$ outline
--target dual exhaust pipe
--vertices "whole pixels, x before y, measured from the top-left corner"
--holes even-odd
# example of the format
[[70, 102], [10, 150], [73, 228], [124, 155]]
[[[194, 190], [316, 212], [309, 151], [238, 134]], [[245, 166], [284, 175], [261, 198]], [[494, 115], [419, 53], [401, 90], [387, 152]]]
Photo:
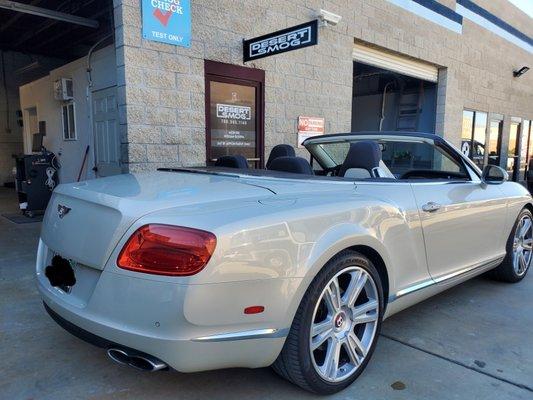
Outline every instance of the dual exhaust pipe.
[[167, 364], [160, 360], [156, 358], [151, 356], [133, 352], [122, 348], [109, 348], [107, 351], [107, 355], [114, 361], [120, 364], [127, 365], [139, 370], [152, 372], [166, 369], [168, 368]]

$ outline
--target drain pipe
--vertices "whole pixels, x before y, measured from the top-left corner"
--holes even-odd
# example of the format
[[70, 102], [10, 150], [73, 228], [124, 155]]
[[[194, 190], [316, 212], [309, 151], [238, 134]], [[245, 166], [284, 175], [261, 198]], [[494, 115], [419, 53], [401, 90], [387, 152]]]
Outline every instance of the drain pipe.
[[384, 88], [382, 98], [381, 113], [379, 123], [379, 131], [382, 131], [382, 128], [383, 122], [385, 118], [385, 110], [386, 96], [388, 87], [394, 83], [395, 82], [391, 81], [387, 83]]
[[[86, 98], [88, 113], [88, 122], [90, 133], [88, 136], [88, 141], [87, 146], [90, 146], [91, 142], [94, 144], [94, 135], [92, 115], [92, 107], [91, 88], [93, 87], [92, 72], [92, 67], [91, 63], [93, 52], [106, 40], [114, 35], [111, 33], [103, 37], [92, 46], [89, 50], [87, 56], [87, 65], [86, 69], [87, 77]], [[93, 146], [93, 162], [96, 163], [96, 150], [96, 146]], [[96, 164], [95, 164], [93, 168], [96, 176]]]

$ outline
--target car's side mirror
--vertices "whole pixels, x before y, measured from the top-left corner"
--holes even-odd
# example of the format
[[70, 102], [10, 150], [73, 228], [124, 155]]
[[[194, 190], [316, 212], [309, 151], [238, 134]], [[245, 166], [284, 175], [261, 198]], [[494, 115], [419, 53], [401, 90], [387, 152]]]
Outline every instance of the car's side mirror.
[[508, 180], [509, 176], [507, 172], [502, 168], [498, 166], [494, 165], [486, 165], [483, 170], [481, 179], [484, 184], [501, 184]]

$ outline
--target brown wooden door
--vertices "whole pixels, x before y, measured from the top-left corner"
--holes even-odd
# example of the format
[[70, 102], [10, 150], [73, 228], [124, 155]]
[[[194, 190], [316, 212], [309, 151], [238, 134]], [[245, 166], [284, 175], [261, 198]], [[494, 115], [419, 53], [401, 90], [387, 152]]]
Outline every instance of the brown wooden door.
[[242, 155], [247, 158], [250, 167], [257, 168], [262, 168], [264, 164], [264, 79], [265, 75], [263, 70], [248, 68], [205, 60], [205, 101], [206, 123], [206, 150], [207, 157], [206, 164], [211, 165], [220, 157], [224, 155]]

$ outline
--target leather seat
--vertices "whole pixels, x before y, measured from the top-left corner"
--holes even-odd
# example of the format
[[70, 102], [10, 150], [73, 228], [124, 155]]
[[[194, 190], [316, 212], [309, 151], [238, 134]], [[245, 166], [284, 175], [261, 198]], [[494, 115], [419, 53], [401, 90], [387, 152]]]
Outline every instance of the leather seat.
[[339, 171], [339, 176], [359, 179], [363, 179], [375, 177], [379, 177], [380, 175], [378, 171], [382, 164], [381, 159], [382, 157], [381, 150], [378, 143], [374, 141], [359, 141], [357, 142], [351, 143], [348, 153]]
[[236, 168], [241, 169], [248, 169], [249, 167], [248, 163], [245, 157], [241, 155], [234, 155], [230, 156], [223, 156], [219, 157], [215, 163], [216, 168], [217, 167]]
[[269, 157], [266, 164], [266, 168], [269, 169], [271, 164], [273, 160], [279, 157], [287, 156], [291, 157], [295, 157], [295, 151], [293, 147], [287, 144], [281, 144], [274, 146], [270, 153]]
[[303, 158], [299, 157], [281, 156], [283, 157], [278, 157], [273, 160], [270, 165], [270, 170], [280, 171], [301, 174], [310, 175], [314, 175], [314, 173], [311, 166], [307, 160]]

